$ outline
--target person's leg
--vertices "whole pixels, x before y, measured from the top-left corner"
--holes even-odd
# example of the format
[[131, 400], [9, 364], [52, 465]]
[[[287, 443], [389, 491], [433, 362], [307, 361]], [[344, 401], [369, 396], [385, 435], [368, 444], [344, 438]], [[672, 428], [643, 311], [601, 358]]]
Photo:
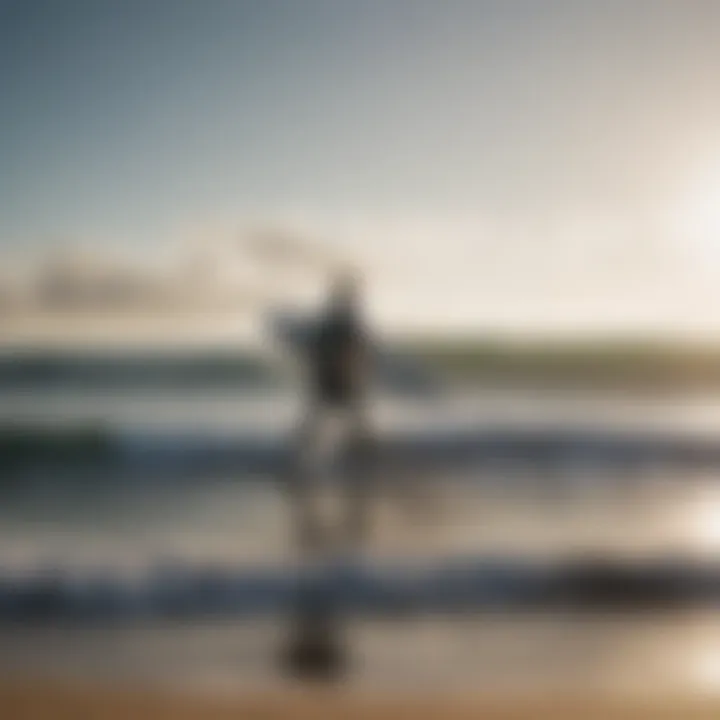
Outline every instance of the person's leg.
[[366, 404], [358, 398], [346, 407], [346, 457], [344, 482], [346, 505], [345, 524], [343, 541], [346, 550], [358, 551], [368, 535], [370, 525], [371, 503], [373, 486], [375, 451]]
[[317, 460], [318, 450], [327, 419], [327, 408], [316, 398], [308, 403], [305, 415], [302, 419], [296, 436], [291, 444], [290, 461], [290, 474], [287, 485], [292, 506], [293, 518], [293, 536], [301, 555], [310, 555], [322, 552], [324, 540], [323, 522], [318, 512], [318, 504], [316, 500], [318, 464]]
[[300, 678], [334, 678], [345, 670], [346, 655], [335, 598], [325, 582], [325, 577], [332, 561], [330, 541], [318, 496], [322, 489], [322, 476], [326, 469], [323, 464], [325, 437], [334, 413], [334, 406], [318, 400], [309, 406], [298, 432], [294, 450], [296, 470], [292, 485], [296, 540], [300, 553], [297, 584], [293, 603], [289, 641], [283, 652], [283, 663], [289, 672]]

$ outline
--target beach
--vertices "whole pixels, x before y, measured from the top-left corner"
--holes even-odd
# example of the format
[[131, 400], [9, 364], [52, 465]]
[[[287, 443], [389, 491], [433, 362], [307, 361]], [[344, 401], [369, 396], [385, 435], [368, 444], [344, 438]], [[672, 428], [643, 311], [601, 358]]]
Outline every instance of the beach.
[[512, 720], [547, 718], [558, 720], [584, 718], [603, 720], [700, 720], [717, 718], [720, 711], [720, 701], [708, 699], [617, 697], [572, 694], [532, 695], [473, 694], [388, 696], [351, 693], [341, 690], [309, 688], [281, 693], [247, 693], [243, 695], [209, 696], [141, 690], [126, 690], [116, 687], [93, 687], [43, 682], [18, 684], [0, 683], [0, 716], [9, 720], [126, 720], [229, 720], [236, 717], [245, 720], [271, 720], [288, 718], [314, 720], [343, 718], [362, 720], [407, 719], [428, 720], [461, 720], [473, 718]]

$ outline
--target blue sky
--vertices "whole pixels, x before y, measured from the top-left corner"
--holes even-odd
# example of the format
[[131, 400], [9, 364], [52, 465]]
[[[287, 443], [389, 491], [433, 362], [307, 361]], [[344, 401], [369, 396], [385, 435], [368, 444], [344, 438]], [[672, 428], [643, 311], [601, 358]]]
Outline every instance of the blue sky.
[[[720, 184], [720, 3], [697, 0], [575, 0], [85, 0], [0, 0], [0, 249], [48, 248], [72, 241], [111, 246], [165, 242], [193, 229], [240, 223], [246, 218], [303, 217], [325, 229], [344, 228], [353, 242], [394, 250], [402, 263], [422, 254], [426, 274], [443, 254], [471, 252], [478, 266], [499, 267], [496, 255], [509, 252], [516, 270], [488, 271], [486, 283], [526, 288], [512, 297], [535, 305], [535, 295], [516, 279], [545, 272], [538, 260], [595, 278], [600, 306], [616, 285], [612, 268], [631, 263], [639, 296], [659, 299], [679, 256], [690, 268], [677, 281], [695, 287], [694, 266], [720, 260], [712, 239], [700, 238], [688, 255], [669, 234], [668, 216], [683, 215], [688, 188]], [[490, 302], [494, 295], [475, 295], [467, 278], [467, 298]], [[550, 270], [544, 292], [559, 287]], [[561, 304], [576, 291], [569, 286], [556, 300]]]

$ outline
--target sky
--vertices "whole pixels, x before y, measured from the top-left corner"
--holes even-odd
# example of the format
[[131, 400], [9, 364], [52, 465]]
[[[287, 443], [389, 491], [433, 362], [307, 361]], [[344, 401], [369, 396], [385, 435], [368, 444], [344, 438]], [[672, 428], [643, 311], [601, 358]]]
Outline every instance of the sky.
[[146, 249], [191, 238], [199, 243], [248, 223], [290, 226], [346, 247], [368, 259], [373, 269], [375, 302], [397, 321], [494, 329], [698, 333], [710, 336], [720, 331], [720, 306], [712, 302], [720, 271], [720, 2], [705, 0], [211, 0], [0, 0], [0, 255], [42, 254], [74, 242], [102, 249]]

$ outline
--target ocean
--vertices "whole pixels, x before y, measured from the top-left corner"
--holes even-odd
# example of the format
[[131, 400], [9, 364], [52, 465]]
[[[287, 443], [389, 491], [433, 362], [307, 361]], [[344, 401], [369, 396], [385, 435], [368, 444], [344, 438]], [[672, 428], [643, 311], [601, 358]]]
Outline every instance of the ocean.
[[[358, 681], [373, 685], [415, 683], [427, 675], [444, 684], [589, 682], [651, 684], [666, 676], [687, 690], [720, 681], [720, 640], [715, 629], [715, 609], [720, 599], [720, 396], [629, 396], [541, 389], [456, 388], [442, 397], [407, 394], [375, 397], [372, 407], [380, 452], [374, 472], [371, 531], [359, 551], [328, 562], [320, 577], [348, 616], [359, 665]], [[7, 673], [65, 674], [224, 685], [274, 678], [273, 659], [303, 566], [291, 535], [291, 507], [284, 483], [290, 441], [302, 416], [302, 401], [289, 383], [259, 372], [163, 372], [155, 361], [152, 373], [100, 369], [0, 376], [4, 399], [0, 411], [0, 667]], [[330, 481], [321, 490], [338, 504], [339, 485]]]

